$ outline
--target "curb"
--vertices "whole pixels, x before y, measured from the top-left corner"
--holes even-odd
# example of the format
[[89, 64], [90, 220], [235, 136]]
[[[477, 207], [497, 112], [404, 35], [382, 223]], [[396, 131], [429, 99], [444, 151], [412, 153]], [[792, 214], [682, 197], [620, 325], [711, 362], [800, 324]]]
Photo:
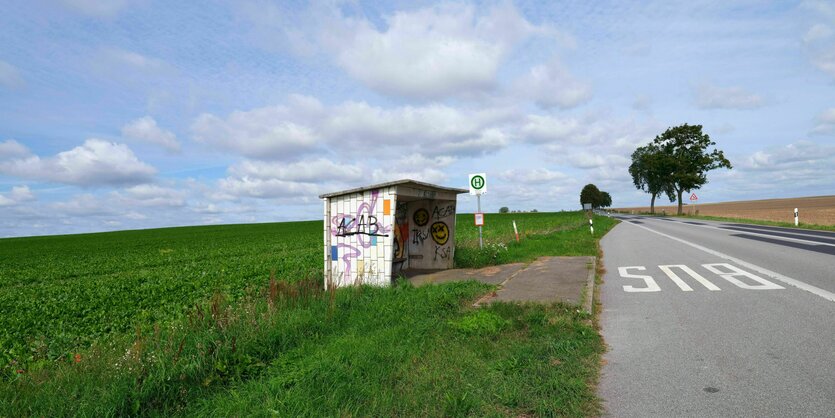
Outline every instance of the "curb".
[[591, 314], [594, 297], [594, 286], [596, 271], [597, 257], [591, 257], [591, 264], [588, 275], [587, 280], [585, 296], [585, 300], [583, 302], [583, 308], [587, 313]]

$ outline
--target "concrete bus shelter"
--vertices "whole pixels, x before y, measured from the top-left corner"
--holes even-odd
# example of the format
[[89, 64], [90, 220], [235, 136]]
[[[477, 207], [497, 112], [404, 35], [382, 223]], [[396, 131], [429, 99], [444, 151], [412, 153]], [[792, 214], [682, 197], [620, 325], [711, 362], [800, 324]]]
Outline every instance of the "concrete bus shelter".
[[324, 277], [326, 288], [330, 283], [338, 287], [359, 284], [369, 284], [387, 286], [399, 275], [411, 270], [436, 270], [453, 268], [455, 242], [455, 220], [457, 195], [469, 192], [465, 189], [446, 187], [406, 179], [320, 195], [324, 202]]

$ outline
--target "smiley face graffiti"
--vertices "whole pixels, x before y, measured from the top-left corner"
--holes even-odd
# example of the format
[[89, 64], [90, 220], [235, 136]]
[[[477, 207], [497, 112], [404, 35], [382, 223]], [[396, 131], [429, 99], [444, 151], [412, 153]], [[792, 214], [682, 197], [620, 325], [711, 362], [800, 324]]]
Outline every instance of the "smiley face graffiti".
[[427, 210], [422, 207], [414, 212], [413, 216], [413, 220], [417, 226], [424, 226], [428, 223], [430, 216]]
[[431, 227], [431, 235], [433, 239], [437, 244], [442, 245], [446, 244], [449, 238], [449, 229], [446, 223], [442, 222], [434, 222]]

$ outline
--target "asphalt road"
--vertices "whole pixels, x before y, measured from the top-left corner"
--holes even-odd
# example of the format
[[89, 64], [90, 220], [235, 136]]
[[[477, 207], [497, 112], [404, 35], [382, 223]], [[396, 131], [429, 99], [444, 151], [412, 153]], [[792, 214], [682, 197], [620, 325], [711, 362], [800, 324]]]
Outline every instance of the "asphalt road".
[[619, 417], [742, 417], [835, 417], [835, 233], [716, 222], [633, 216], [618, 216], [623, 221], [601, 240], [606, 271], [601, 293], [603, 309], [601, 323], [603, 335], [609, 347], [599, 388], [608, 415]]

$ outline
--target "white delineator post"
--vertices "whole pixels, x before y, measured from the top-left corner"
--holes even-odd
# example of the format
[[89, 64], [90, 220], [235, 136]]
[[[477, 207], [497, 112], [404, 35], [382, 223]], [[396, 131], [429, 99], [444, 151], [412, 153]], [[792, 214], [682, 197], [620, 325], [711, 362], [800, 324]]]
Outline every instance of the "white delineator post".
[[799, 217], [798, 208], [794, 208], [794, 222], [795, 226], [798, 226], [799, 224]]
[[515, 221], [514, 219], [513, 224], [516, 241], [519, 242], [519, 236], [517, 226]]
[[589, 218], [589, 221], [591, 234], [594, 234], [593, 223], [593, 222], [592, 218]]

